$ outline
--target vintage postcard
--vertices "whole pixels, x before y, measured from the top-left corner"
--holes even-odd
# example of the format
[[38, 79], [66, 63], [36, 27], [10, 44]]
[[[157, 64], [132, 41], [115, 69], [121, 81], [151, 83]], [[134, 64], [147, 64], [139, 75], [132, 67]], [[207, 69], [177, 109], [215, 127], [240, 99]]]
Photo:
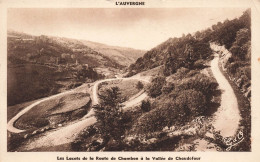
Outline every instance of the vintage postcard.
[[259, 143], [259, 115], [260, 95], [258, 79], [260, 75], [258, 70], [260, 65], [259, 47], [260, 31], [260, 2], [256, 0], [222, 1], [205, 2], [207, 1], [128, 0], [72, 1], [68, 0], [54, 1], [0, 1], [1, 9], [1, 60], [0, 64], [1, 94], [1, 143], [0, 162], [37, 161], [237, 161], [258, 161]]

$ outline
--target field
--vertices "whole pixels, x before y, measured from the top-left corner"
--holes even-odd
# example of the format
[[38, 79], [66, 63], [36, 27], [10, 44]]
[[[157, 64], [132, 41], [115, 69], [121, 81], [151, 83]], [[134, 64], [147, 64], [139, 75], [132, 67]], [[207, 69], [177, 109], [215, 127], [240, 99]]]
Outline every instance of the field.
[[[136, 94], [140, 91], [136, 86], [138, 82], [138, 80], [134, 80], [135, 79], [131, 80], [119, 80], [106, 82], [102, 84], [99, 90], [99, 92], [101, 92], [108, 88], [115, 87], [115, 86], [119, 87], [122, 97], [126, 100], [127, 100]], [[145, 84], [144, 82], [143, 84]]]
[[[57, 97], [55, 98], [41, 103], [30, 110], [22, 116], [16, 121], [15, 126], [22, 129], [39, 128], [48, 125], [58, 124], [67, 121], [73, 120], [73, 116], [77, 116], [77, 113], [87, 113], [84, 111], [89, 109], [90, 99], [89, 94], [79, 93], [73, 93], [75, 94], [70, 94], [65, 96]], [[81, 112], [80, 109], [84, 109]], [[83, 115], [85, 114], [80, 114]]]

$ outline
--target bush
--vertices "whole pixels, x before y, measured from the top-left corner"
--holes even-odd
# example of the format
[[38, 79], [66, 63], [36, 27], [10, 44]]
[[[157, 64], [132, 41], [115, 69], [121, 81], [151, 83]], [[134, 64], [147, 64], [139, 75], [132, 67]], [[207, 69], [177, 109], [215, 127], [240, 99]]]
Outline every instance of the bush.
[[162, 94], [162, 90], [161, 92], [163, 86], [165, 83], [166, 82], [165, 77], [159, 76], [154, 78], [153, 78], [150, 85], [148, 87], [148, 95], [154, 98]]
[[179, 83], [176, 87], [177, 91], [179, 92], [190, 89], [195, 89], [193, 90], [200, 91], [204, 96], [205, 94], [206, 98], [207, 102], [211, 102], [210, 101], [215, 94], [216, 91], [218, 86], [218, 83], [214, 80], [210, 78], [203, 74], [197, 74], [195, 76], [184, 81], [184, 83]]
[[189, 69], [182, 67], [177, 70], [177, 71], [172, 77], [177, 80], [185, 78], [187, 73], [190, 71]]
[[233, 76], [234, 76], [238, 68], [242, 66], [244, 64], [241, 62], [232, 62], [231, 64], [227, 65], [227, 72]]
[[192, 77], [199, 73], [198, 70], [190, 70], [186, 68], [182, 67], [183, 68], [178, 69], [178, 71], [174, 74], [168, 77], [167, 81], [172, 82], [174, 82], [182, 80], [186, 78]]
[[163, 129], [166, 126], [170, 126], [174, 124], [182, 124], [186, 122], [187, 120], [185, 113], [182, 108], [175, 104], [173, 100], [169, 100], [168, 102], [164, 104], [164, 106], [152, 109], [150, 112], [146, 113], [139, 118], [136, 122], [133, 127], [134, 132], [138, 134], [142, 134], [146, 133], [159, 131]]
[[248, 56], [247, 57], [248, 50], [250, 50], [251, 43], [247, 43], [250, 41], [251, 37], [251, 33], [248, 29], [244, 28], [242, 29], [240, 29], [236, 34], [236, 41], [235, 41], [230, 49], [231, 54], [232, 52], [232, 57], [233, 57], [237, 60], [245, 60]]
[[144, 86], [142, 82], [140, 81], [138, 81], [137, 85], [136, 83], [136, 88], [140, 90], [144, 88]]
[[167, 84], [162, 87], [162, 92], [165, 94], [169, 94], [173, 89], [174, 91], [174, 83], [170, 82], [167, 83]]
[[250, 66], [246, 66], [246, 67], [241, 68], [241, 71], [246, 75], [249, 80], [251, 80], [251, 67]]
[[95, 135], [97, 131], [95, 127], [92, 125], [86, 128], [79, 134], [78, 135], [75, 140], [71, 143], [71, 147], [72, 151], [81, 151], [85, 150], [83, 151], [87, 150], [86, 146], [86, 142], [88, 138]]
[[143, 112], [149, 112], [151, 109], [151, 105], [149, 100], [145, 101], [144, 99], [141, 104], [141, 108]]
[[189, 116], [193, 116], [193, 117], [197, 116], [201, 114], [205, 111], [207, 107], [205, 106], [207, 105], [206, 98], [201, 92], [191, 89], [189, 90], [185, 90], [180, 92], [179, 96], [177, 96], [176, 101], [175, 99], [176, 104], [184, 110], [186, 115]]

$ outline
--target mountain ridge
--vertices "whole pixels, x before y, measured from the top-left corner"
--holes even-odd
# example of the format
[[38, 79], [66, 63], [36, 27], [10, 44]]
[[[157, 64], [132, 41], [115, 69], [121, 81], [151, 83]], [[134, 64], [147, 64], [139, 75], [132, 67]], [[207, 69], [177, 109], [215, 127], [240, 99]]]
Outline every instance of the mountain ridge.
[[71, 53], [83, 52], [85, 54], [92, 54], [91, 56], [93, 59], [93, 54], [101, 56], [103, 59], [112, 61], [112, 65], [117, 64], [122, 67], [126, 67], [130, 65], [132, 62], [133, 64], [135, 60], [143, 55], [145, 51], [132, 48], [115, 46], [111, 46], [109, 45], [91, 41], [79, 39], [51, 36], [48, 35], [34, 36], [26, 33], [14, 31], [15, 30], [8, 30], [8, 35], [9, 40], [12, 39], [20, 40], [33, 39], [49, 39], [50, 43], [55, 43], [66, 48], [71, 49], [73, 50], [69, 52]]

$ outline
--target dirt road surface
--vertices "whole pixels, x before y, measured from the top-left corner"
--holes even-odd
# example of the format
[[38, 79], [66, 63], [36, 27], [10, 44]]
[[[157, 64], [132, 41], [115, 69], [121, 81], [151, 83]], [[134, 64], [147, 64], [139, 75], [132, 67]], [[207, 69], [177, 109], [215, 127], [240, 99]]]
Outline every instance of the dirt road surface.
[[218, 110], [214, 115], [213, 120], [213, 126], [217, 129], [215, 130], [220, 130], [221, 135], [225, 137], [236, 135], [235, 134], [239, 126], [239, 122], [241, 118], [239, 112], [237, 99], [231, 86], [228, 81], [225, 77], [221, 72], [218, 65], [219, 60], [219, 56], [215, 53], [215, 58], [212, 60], [211, 65], [211, 70], [219, 85], [220, 90], [222, 91], [221, 98], [221, 104]]

